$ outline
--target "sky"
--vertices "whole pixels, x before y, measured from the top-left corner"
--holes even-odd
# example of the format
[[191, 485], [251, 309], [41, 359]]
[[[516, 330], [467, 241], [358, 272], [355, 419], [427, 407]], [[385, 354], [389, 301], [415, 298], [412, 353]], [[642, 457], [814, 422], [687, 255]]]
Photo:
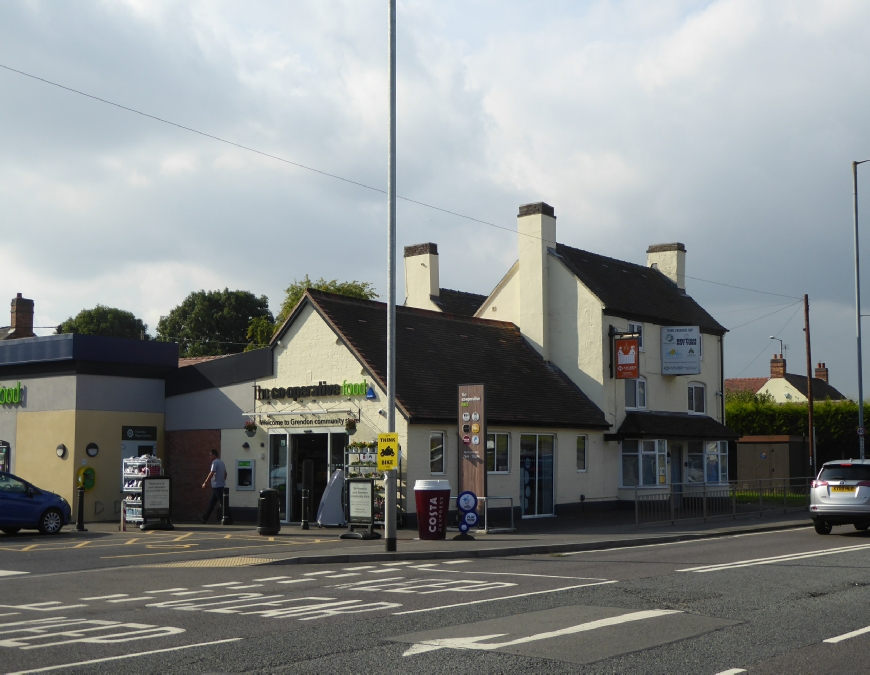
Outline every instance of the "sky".
[[[544, 200], [556, 209], [559, 242], [643, 265], [650, 244], [679, 241], [687, 246], [687, 291], [730, 331], [725, 340], [726, 377], [764, 376], [782, 338], [790, 373], [806, 373], [801, 296], [810, 295], [813, 362], [827, 362], [832, 384], [848, 396], [857, 396], [854, 254], [851, 161], [870, 158], [870, 41], [870, 3], [859, 0], [767, 2], [761, 0], [516, 2], [509, 0], [399, 0], [397, 16], [397, 189], [400, 196], [499, 226], [494, 227], [400, 199], [397, 211], [399, 263], [403, 246], [432, 240], [439, 246], [442, 287], [488, 294], [517, 257], [516, 218], [519, 204]], [[381, 0], [184, 1], [134, 0], [59, 2], [11, 0], [0, 4], [0, 64], [374, 189], [368, 189], [252, 152], [0, 68], [0, 295], [34, 298], [40, 335], [82, 309], [102, 304], [132, 311], [151, 327], [194, 290], [241, 289], [267, 296], [276, 312], [288, 284], [305, 276], [372, 282], [384, 299], [387, 285], [386, 196], [388, 111], [387, 1]], [[859, 170], [859, 196], [870, 204], [870, 163]], [[870, 256], [870, 209], [860, 230]], [[861, 285], [870, 315], [870, 266]]]

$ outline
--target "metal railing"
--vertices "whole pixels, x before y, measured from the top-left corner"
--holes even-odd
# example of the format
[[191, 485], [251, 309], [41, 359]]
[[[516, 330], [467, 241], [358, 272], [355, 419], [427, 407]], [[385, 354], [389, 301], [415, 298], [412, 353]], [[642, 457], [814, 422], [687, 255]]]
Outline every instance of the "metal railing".
[[[477, 528], [487, 533], [511, 532], [515, 530], [514, 516], [513, 497], [507, 496], [491, 496], [487, 497], [479, 497], [478, 500], [482, 507], [483, 515], [482, 527]], [[498, 500], [503, 501], [509, 501], [510, 527], [491, 527], [489, 515], [489, 502]], [[450, 496], [450, 502], [455, 502], [458, 497]], [[453, 528], [447, 528], [452, 530]]]
[[637, 525], [655, 523], [701, 520], [705, 521], [715, 518], [734, 518], [747, 515], [762, 517], [767, 513], [783, 513], [808, 509], [811, 477], [761, 480], [762, 479], [713, 484], [699, 483], [685, 483], [664, 485], [660, 487], [634, 487], [635, 520]]

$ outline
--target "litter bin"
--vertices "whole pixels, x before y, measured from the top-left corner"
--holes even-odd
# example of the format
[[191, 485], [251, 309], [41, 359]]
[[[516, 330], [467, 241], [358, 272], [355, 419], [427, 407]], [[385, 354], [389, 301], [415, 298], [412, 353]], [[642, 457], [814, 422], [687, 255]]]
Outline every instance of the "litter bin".
[[274, 489], [262, 489], [258, 501], [257, 526], [258, 535], [276, 535], [281, 529], [279, 509], [279, 492]]

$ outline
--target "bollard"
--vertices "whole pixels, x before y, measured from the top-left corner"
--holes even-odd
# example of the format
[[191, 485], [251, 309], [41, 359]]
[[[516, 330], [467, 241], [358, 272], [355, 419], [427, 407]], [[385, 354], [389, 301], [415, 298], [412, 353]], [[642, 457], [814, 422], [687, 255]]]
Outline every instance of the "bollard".
[[301, 527], [302, 530], [309, 530], [309, 490], [303, 488], [301, 500], [302, 502]]
[[233, 521], [231, 516], [229, 506], [229, 488], [225, 487], [223, 492], [222, 509], [222, 514], [221, 525], [232, 525]]
[[84, 525], [84, 495], [85, 491], [84, 487], [78, 487], [78, 502], [77, 507], [76, 530], [82, 532], [87, 531]]

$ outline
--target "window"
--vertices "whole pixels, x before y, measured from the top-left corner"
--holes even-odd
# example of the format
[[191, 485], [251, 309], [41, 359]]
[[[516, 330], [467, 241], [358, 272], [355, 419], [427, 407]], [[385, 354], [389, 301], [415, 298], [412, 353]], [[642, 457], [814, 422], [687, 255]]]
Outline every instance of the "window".
[[446, 471], [446, 465], [444, 449], [444, 440], [445, 436], [443, 432], [430, 432], [430, 472], [433, 474], [444, 474]]
[[728, 481], [728, 446], [726, 441], [689, 441], [688, 446], [688, 469], [686, 478], [687, 482], [695, 482], [720, 483]]
[[629, 322], [628, 325], [627, 332], [632, 333], [636, 333], [638, 336], [638, 347], [639, 351], [644, 351], [643, 332], [643, 324], [639, 323]]
[[688, 389], [688, 412], [693, 413], [703, 414], [706, 412], [705, 405], [705, 386], [701, 384], [689, 384]]
[[634, 380], [625, 380], [625, 407], [628, 409], [643, 409], [647, 407], [646, 400], [646, 382], [644, 378], [639, 378]]
[[667, 442], [663, 440], [623, 440], [622, 445], [622, 485], [627, 487], [638, 486], [652, 486], [665, 484], [667, 480], [666, 473], [666, 464]]
[[492, 433], [487, 435], [486, 452], [486, 467], [488, 473], [510, 473], [510, 435], [506, 433]]
[[8, 475], [0, 475], [0, 490], [18, 494], [24, 494], [27, 490], [26, 485], [22, 482], [13, 478]]
[[576, 453], [577, 469], [578, 472], [587, 472], [587, 442], [588, 436], [582, 435], [577, 437]]

